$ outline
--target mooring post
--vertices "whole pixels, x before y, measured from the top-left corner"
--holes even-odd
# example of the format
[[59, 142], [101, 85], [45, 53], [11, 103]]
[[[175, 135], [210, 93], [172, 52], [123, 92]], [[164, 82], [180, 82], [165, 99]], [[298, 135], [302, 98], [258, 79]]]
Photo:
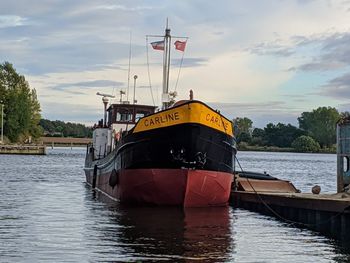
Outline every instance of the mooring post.
[[345, 117], [338, 121], [337, 126], [337, 191], [338, 193], [346, 191], [346, 187], [348, 187], [350, 183], [350, 173], [349, 169], [350, 163], [349, 164], [350, 156], [350, 117]]

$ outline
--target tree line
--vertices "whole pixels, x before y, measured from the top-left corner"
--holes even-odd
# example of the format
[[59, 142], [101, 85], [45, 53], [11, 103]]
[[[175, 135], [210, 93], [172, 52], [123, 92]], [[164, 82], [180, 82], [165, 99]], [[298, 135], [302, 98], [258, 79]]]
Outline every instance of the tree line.
[[289, 124], [278, 123], [278, 124], [269, 123], [263, 128], [253, 128], [253, 122], [247, 117], [236, 119], [234, 124], [235, 128], [235, 133], [238, 144], [243, 148], [247, 146], [268, 146], [284, 148], [292, 148], [297, 151], [308, 152], [317, 152], [321, 150], [332, 149], [336, 141], [336, 124], [339, 119], [346, 116], [350, 116], [348, 112], [338, 112], [338, 110], [332, 107], [320, 107], [309, 112], [303, 112], [298, 118], [299, 128]]
[[41, 119], [39, 123], [43, 130], [45, 136], [58, 137], [70, 137], [83, 138], [92, 137], [92, 128], [90, 127], [86, 127], [85, 125], [77, 123], [65, 122], [59, 120], [53, 121], [52, 121], [45, 119]]

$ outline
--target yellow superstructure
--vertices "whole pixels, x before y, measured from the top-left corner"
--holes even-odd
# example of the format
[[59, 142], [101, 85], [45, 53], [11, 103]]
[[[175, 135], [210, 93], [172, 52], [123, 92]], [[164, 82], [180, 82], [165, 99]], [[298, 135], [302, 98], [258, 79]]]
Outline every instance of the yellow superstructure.
[[194, 101], [172, 108], [168, 109], [152, 115], [142, 118], [136, 125], [133, 132], [135, 133], [165, 127], [181, 124], [188, 123], [196, 123], [204, 125], [212, 128], [227, 134], [233, 137], [233, 131], [232, 122], [227, 119], [215, 111], [204, 104], [199, 102]]

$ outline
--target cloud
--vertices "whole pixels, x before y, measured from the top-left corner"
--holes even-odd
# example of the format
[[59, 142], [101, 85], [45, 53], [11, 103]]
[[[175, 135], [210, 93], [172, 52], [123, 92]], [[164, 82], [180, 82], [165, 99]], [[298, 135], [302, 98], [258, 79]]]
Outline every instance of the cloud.
[[350, 72], [338, 77], [331, 80], [325, 85], [323, 86], [321, 92], [320, 90], [319, 95], [330, 97], [342, 100], [346, 100], [350, 99]]
[[[347, 10], [349, 6], [339, 2], [305, 0], [237, 1], [226, 0], [219, 3], [212, 1], [150, 1], [132, 0], [128, 1], [92, 0], [44, 0], [40, 1], [18, 0], [0, 2], [0, 57], [12, 63], [38, 91], [38, 95], [43, 107], [43, 112], [71, 120], [69, 113], [62, 113], [65, 104], [73, 106], [78, 97], [80, 102], [85, 104], [85, 108], [100, 102], [93, 88], [118, 87], [119, 83], [108, 80], [127, 81], [128, 75], [129, 37], [132, 30], [132, 57], [131, 76], [138, 74], [138, 85], [143, 87], [149, 84], [146, 60], [145, 34], [163, 34], [165, 21], [168, 15], [172, 35], [189, 36], [189, 42], [186, 51], [179, 83], [179, 98], [186, 97], [188, 89], [194, 89], [198, 98], [204, 101], [253, 101], [232, 106], [222, 105], [230, 116], [249, 115], [257, 122], [280, 120], [283, 116], [290, 121], [297, 110], [293, 105], [302, 105], [280, 95], [293, 92], [290, 87], [298, 88], [298, 93], [309, 94], [311, 87], [322, 86], [327, 79], [319, 74], [333, 69], [332, 76], [340, 76], [349, 64], [349, 50], [347, 46], [350, 19]], [[162, 53], [149, 51], [152, 87], [161, 87], [162, 71]], [[182, 52], [175, 52], [171, 54], [172, 61], [171, 84], [175, 83]], [[312, 107], [320, 101], [304, 102], [304, 108]], [[140, 88], [139, 97], [146, 100], [146, 89]], [[91, 119], [91, 116], [84, 117], [79, 111], [74, 113], [77, 118]], [[50, 105], [59, 100], [62, 104], [52, 110]]]
[[44, 118], [52, 120], [63, 120], [73, 122], [83, 123], [87, 124], [91, 124], [98, 120], [102, 118], [103, 114], [102, 106], [100, 107], [94, 107], [90, 105], [89, 108], [85, 105], [77, 103], [76, 104], [51, 102], [52, 103], [42, 103], [42, 107], [43, 117]]
[[299, 47], [303, 47], [317, 44], [320, 48], [319, 49], [319, 54], [315, 55], [311, 61], [303, 64], [299, 66], [299, 70], [306, 71], [325, 71], [341, 69], [345, 67], [350, 66], [350, 32], [345, 32], [339, 33], [326, 34], [302, 41], [298, 45]]
[[246, 50], [254, 54], [261, 55], [270, 55], [274, 56], [287, 57], [292, 55], [296, 52], [290, 47], [281, 45], [282, 44], [270, 43], [260, 43], [249, 49]]
[[[95, 70], [103, 68], [106, 65], [111, 65], [115, 66], [115, 69], [126, 70], [127, 64], [114, 65], [116, 61], [128, 56], [129, 45], [127, 44], [113, 42], [107, 43], [101, 43], [97, 41], [87, 41], [83, 39], [78, 39], [75, 41], [71, 41], [68, 43], [62, 43], [43, 45], [43, 43], [37, 45], [30, 43], [19, 43], [11, 47], [5, 46], [0, 46], [0, 56], [10, 61], [17, 61], [16, 66], [27, 69], [25, 73], [36, 75], [46, 74], [54, 72], [65, 72], [80, 71]], [[141, 52], [139, 47], [135, 47], [133, 51], [135, 55]]]
[[128, 7], [124, 5], [100, 5], [95, 7], [96, 9], [109, 10], [115, 10], [130, 11], [134, 12], [135, 11], [143, 11], [150, 10], [154, 9], [154, 7], [148, 6], [138, 6]]
[[16, 15], [0, 15], [0, 28], [4, 28], [21, 26], [26, 24], [27, 23], [27, 19]]
[[258, 127], [264, 127], [269, 122], [276, 123], [280, 122], [285, 123], [290, 123], [293, 125], [297, 125], [297, 118], [301, 112], [299, 109], [294, 109], [289, 106], [286, 102], [282, 101], [265, 101], [267, 102], [249, 103], [228, 103], [212, 102], [208, 104], [215, 109], [220, 109], [221, 113], [225, 116], [231, 119], [238, 117], [247, 117], [253, 120], [253, 126]]
[[102, 87], [106, 87], [110, 88], [111, 87], [121, 86], [125, 83], [115, 81], [107, 80], [95, 80], [91, 81], [87, 81], [71, 83], [65, 83], [57, 85], [51, 88], [58, 90], [64, 90], [68, 88], [74, 87], [93, 88]]
[[338, 107], [337, 107], [340, 112], [347, 112], [345, 111], [349, 112], [350, 110], [349, 111], [350, 107], [350, 103], [341, 103], [343, 104], [339, 104]]
[[[191, 67], [196, 67], [205, 65], [209, 60], [206, 58], [184, 58], [183, 61], [182, 67], [188, 68]], [[179, 67], [181, 63], [181, 59], [172, 59], [172, 66]]]
[[293, 56], [297, 58], [299, 57], [303, 57], [304, 63], [298, 66], [289, 67], [289, 71], [299, 70], [309, 72], [321, 72], [342, 69], [345, 67], [350, 66], [350, 31], [340, 32], [335, 32], [334, 31], [315, 34], [307, 36], [297, 35], [291, 36], [287, 39], [283, 40], [278, 37], [274, 40], [270, 42], [265, 42], [257, 44], [252, 47], [247, 49], [247, 51], [260, 56], [264, 56], [289, 57]]

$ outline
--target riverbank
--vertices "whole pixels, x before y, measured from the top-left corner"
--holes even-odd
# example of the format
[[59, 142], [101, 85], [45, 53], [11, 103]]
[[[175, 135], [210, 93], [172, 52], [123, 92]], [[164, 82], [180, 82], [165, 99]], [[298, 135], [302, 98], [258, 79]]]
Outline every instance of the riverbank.
[[268, 152], [285, 152], [304, 153], [327, 153], [335, 154], [336, 152], [336, 148], [332, 148], [322, 149], [318, 152], [303, 152], [297, 151], [293, 148], [284, 148], [273, 146], [258, 146], [242, 145], [238, 145], [238, 150], [241, 151], [249, 151]]
[[8, 154], [27, 155], [46, 155], [46, 147], [42, 145], [0, 145], [0, 154]]

